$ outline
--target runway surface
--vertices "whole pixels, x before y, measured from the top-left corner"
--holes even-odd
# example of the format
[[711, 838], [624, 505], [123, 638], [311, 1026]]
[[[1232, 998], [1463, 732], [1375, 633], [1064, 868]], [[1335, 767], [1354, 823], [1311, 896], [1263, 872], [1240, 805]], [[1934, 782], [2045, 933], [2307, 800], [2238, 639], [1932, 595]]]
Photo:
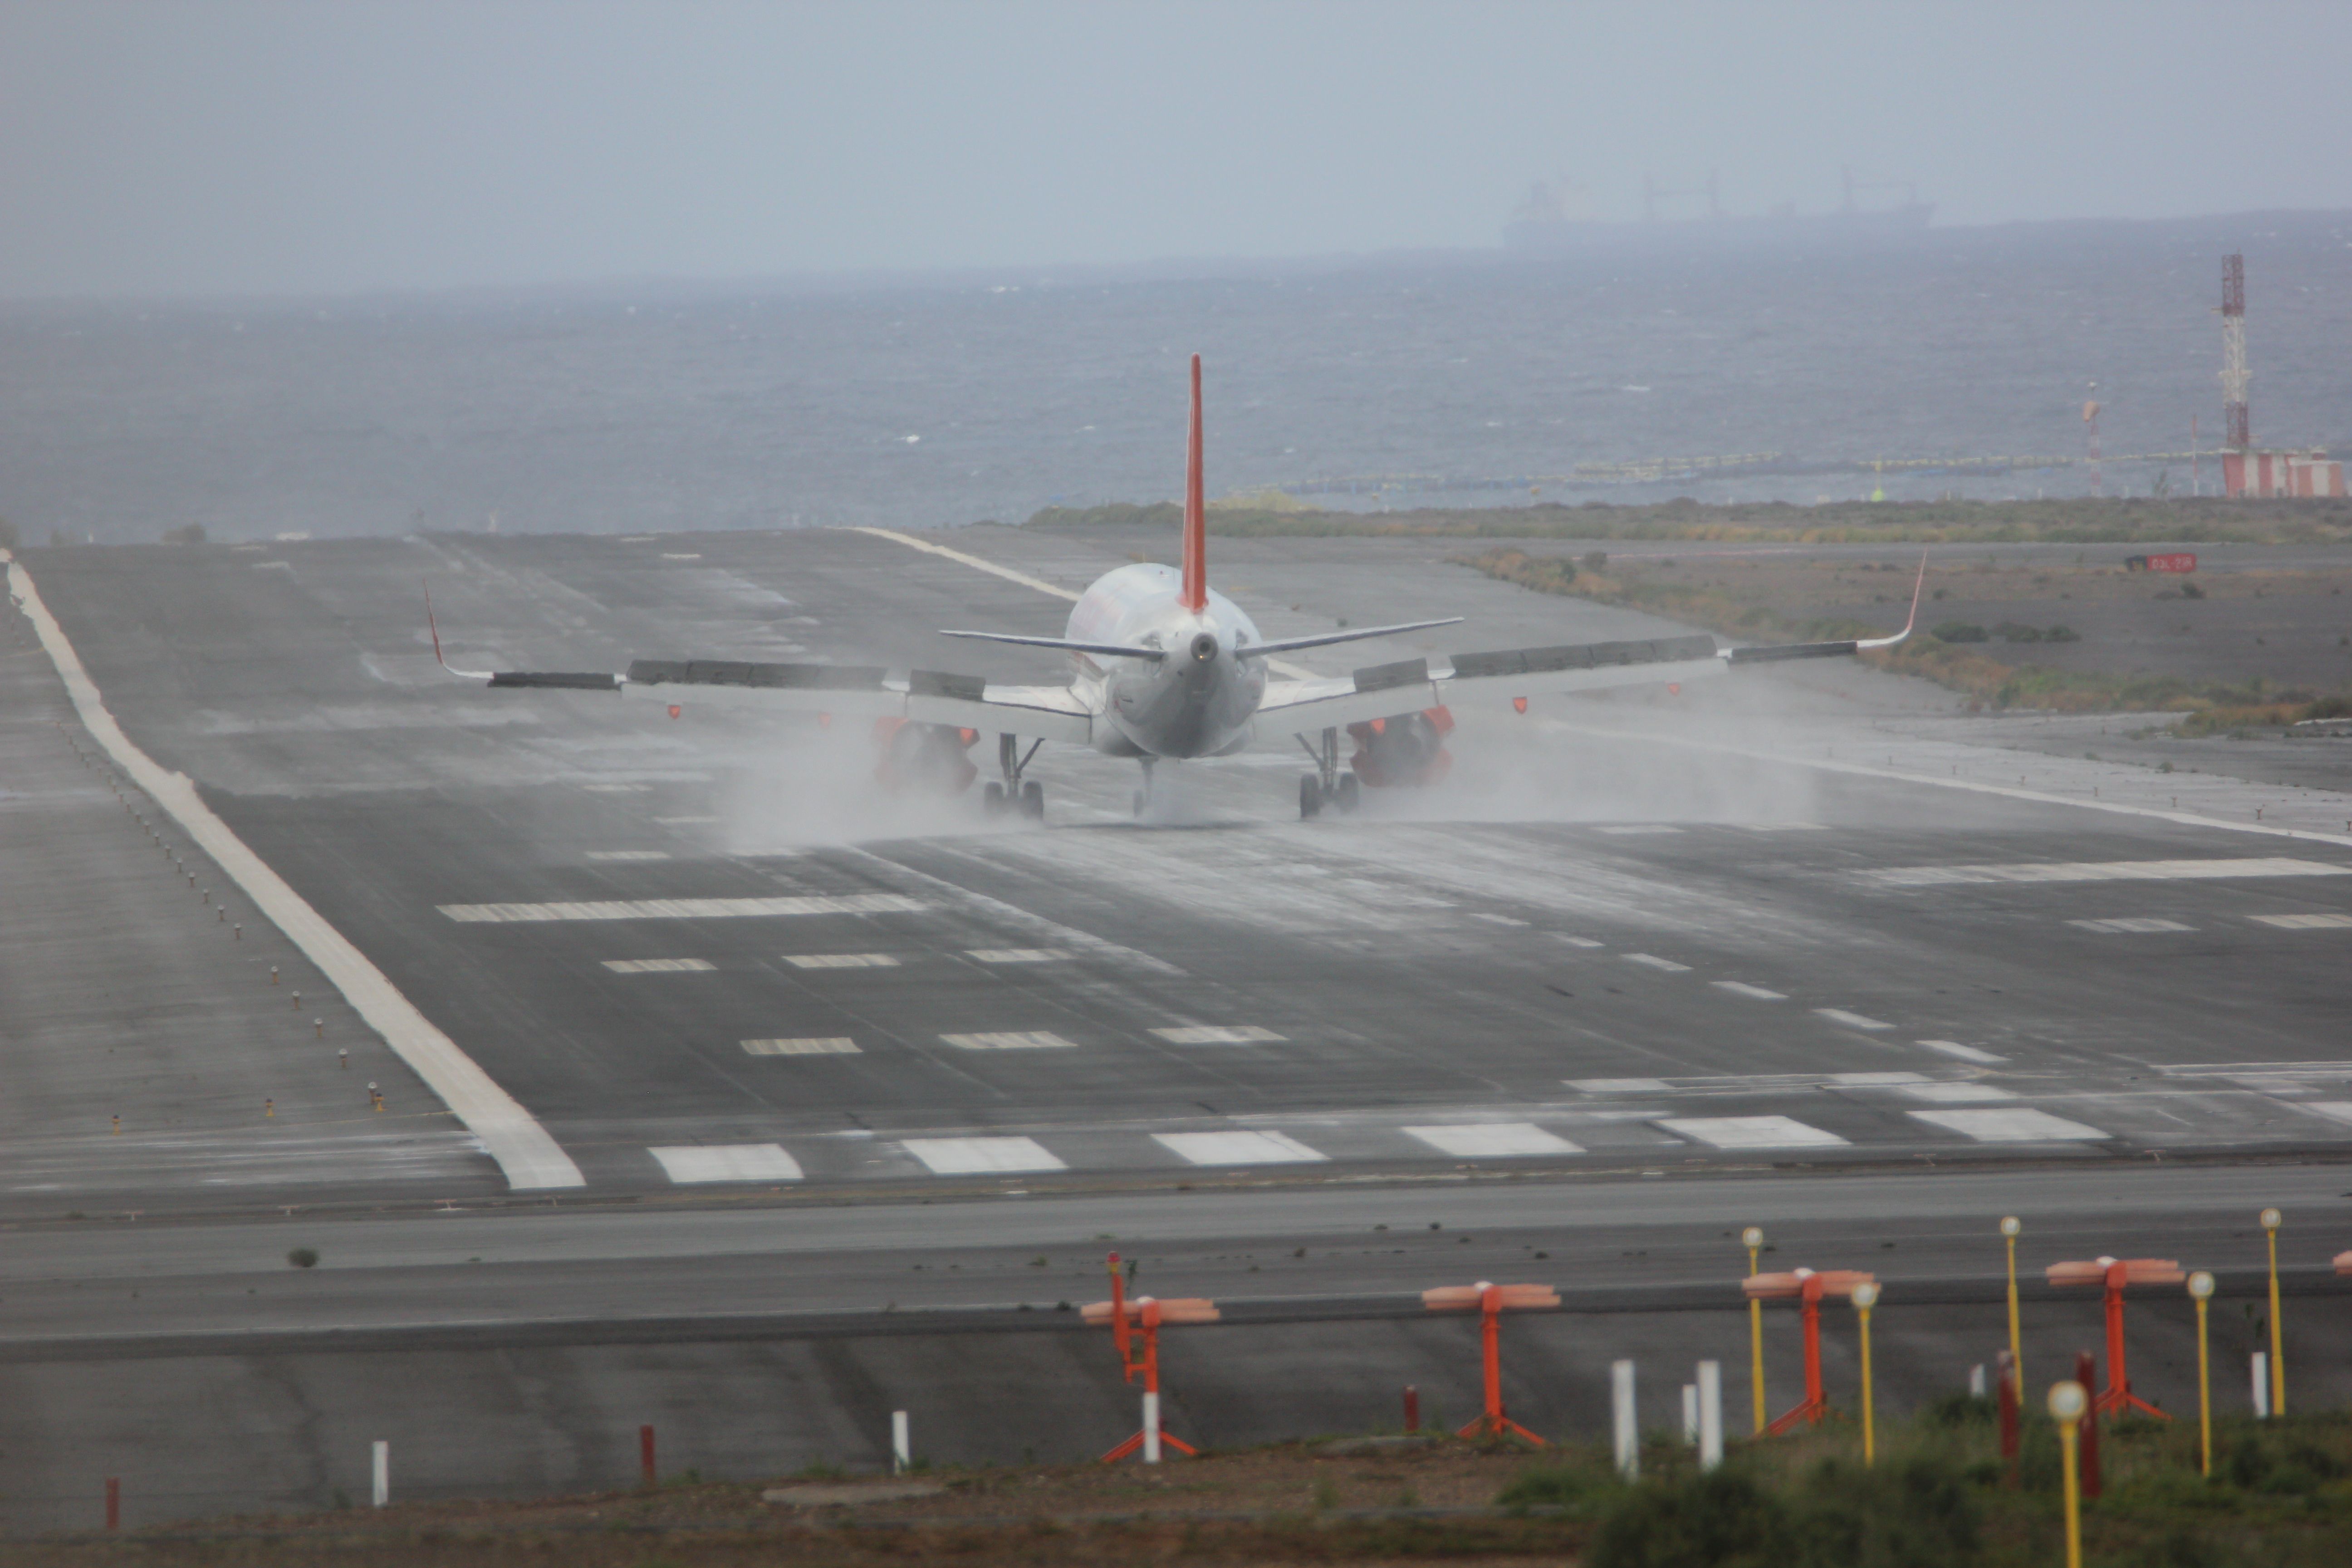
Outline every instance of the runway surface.
[[[1444, 788], [1368, 794], [1360, 816], [1296, 820], [1297, 749], [1278, 734], [1234, 760], [1160, 770], [1161, 799], [1133, 817], [1134, 765], [1048, 747], [1043, 828], [983, 822], [975, 802], [891, 797], [858, 729], [458, 683], [434, 665], [421, 588], [459, 666], [619, 670], [634, 657], [822, 658], [1054, 679], [1051, 658], [943, 642], [939, 626], [1058, 634], [1065, 599], [888, 537], [833, 532], [30, 551], [29, 571], [132, 743], [196, 782], [209, 808], [554, 1140], [584, 1184], [525, 1194], [266, 921], [223, 937], [216, 867], [149, 837], [15, 620], [5, 650], [12, 761], [0, 855], [44, 897], [11, 909], [6, 1019], [16, 1091], [2, 1099], [0, 1380], [92, 1454], [113, 1438], [63, 1411], [78, 1377], [128, 1393], [144, 1361], [191, 1411], [226, 1401], [284, 1450], [269, 1479], [205, 1499], [322, 1500], [352, 1411], [478, 1410], [486, 1366], [541, 1451], [624, 1417], [631, 1345], [671, 1347], [690, 1386], [756, 1390], [793, 1355], [867, 1357], [831, 1415], [712, 1448], [713, 1465], [869, 1453], [875, 1412], [1016, 1328], [1061, 1344], [1059, 1304], [1098, 1295], [1104, 1250], [1140, 1254], [1159, 1288], [1235, 1303], [1223, 1441], [1283, 1429], [1272, 1390], [1302, 1366], [1297, 1318], [1392, 1319], [1430, 1284], [1532, 1277], [1661, 1355], [1738, 1354], [1744, 1318], [1706, 1306], [1746, 1265], [1729, 1235], [1763, 1222], [1788, 1264], [1876, 1267], [1912, 1293], [1923, 1394], [1949, 1385], [2000, 1268], [1991, 1217], [2028, 1215], [2031, 1274], [2062, 1256], [2177, 1255], [2249, 1291], [2262, 1204], [2290, 1206], [2290, 1289], [2334, 1290], [2352, 1110], [2340, 978], [2352, 931], [2352, 847], [2342, 795], [2076, 758], [1958, 717], [1950, 696], [1849, 665], [1741, 671], [1682, 691], [1536, 703], [1524, 720], [1465, 720]], [[1464, 627], [1301, 659], [1321, 672], [1414, 653], [1587, 641], [1675, 630], [1633, 613], [1529, 594], [1452, 566], [1429, 541], [1217, 542], [1216, 580], [1274, 635], [1459, 613]], [[971, 529], [947, 543], [1070, 591], [1128, 558], [1128, 542]], [[516, 1392], [513, 1355], [574, 1356], [559, 1397]], [[594, 1483], [606, 1461], [583, 1450], [496, 1485]], [[1055, 1379], [1061, 1350], [990, 1351], [991, 1376]], [[1053, 1428], [1044, 1417], [966, 1446], [1007, 1458]], [[1368, 1411], [1402, 1373], [1383, 1362], [1349, 1382]], [[2316, 1380], [2352, 1375], [2316, 1345], [2296, 1363]]]

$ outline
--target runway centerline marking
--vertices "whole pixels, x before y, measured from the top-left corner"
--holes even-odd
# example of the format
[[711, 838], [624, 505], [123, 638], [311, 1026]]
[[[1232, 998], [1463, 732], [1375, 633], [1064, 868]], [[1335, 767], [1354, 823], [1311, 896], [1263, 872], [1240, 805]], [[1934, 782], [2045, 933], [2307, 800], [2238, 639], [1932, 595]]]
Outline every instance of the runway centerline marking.
[[85, 728], [121, 769], [206, 852], [238, 888], [335, 986], [362, 1018], [477, 1139], [516, 1190], [580, 1187], [586, 1182], [575, 1164], [534, 1117], [404, 996], [377, 967], [233, 832], [206, 805], [187, 775], [165, 771], [128, 738], [28, 574], [7, 550], [0, 550], [12, 589], [48, 654]]
[[878, 952], [852, 953], [781, 954], [786, 963], [803, 970], [816, 970], [898, 967], [901, 961], [892, 954]]
[[2153, 917], [2116, 917], [2117, 918], [2072, 920], [2065, 923], [2074, 927], [2098, 932], [2121, 934], [2194, 931], [2195, 928], [2174, 921]]
[[615, 973], [709, 973], [716, 972], [716, 964], [698, 958], [670, 958], [666, 959], [616, 960], [603, 961], [602, 966]]
[[1824, 1007], [1812, 1009], [1815, 1014], [1832, 1022], [1860, 1030], [1877, 1031], [1892, 1028], [1894, 1025], [1862, 1015], [1840, 1009]]
[[1152, 1028], [1149, 1033], [1169, 1043], [1178, 1045], [1229, 1045], [1286, 1042], [1286, 1037], [1270, 1030], [1256, 1026], [1192, 1026]]
[[1278, 1131], [1220, 1131], [1192, 1133], [1153, 1133], [1152, 1139], [1194, 1165], [1212, 1166], [1316, 1163], [1328, 1162], [1328, 1156]]
[[2352, 915], [2335, 913], [2304, 913], [2300, 914], [2259, 915], [2250, 917], [2255, 921], [2276, 928], [2293, 930], [2352, 929]]
[[1019, 1136], [902, 1140], [900, 1146], [936, 1174], [946, 1175], [1059, 1171], [1066, 1168], [1064, 1163], [1030, 1137]]
[[1629, 952], [1622, 955], [1623, 961], [1664, 972], [1676, 973], [1688, 973], [1692, 966], [1643, 952]]
[[2012, 1092], [1991, 1085], [1969, 1082], [1939, 1082], [1918, 1085], [1902, 1090], [1907, 1097], [1925, 1101], [1945, 1104], [2006, 1101], [2017, 1098]]
[[1556, 933], [1559, 940], [1566, 944], [1581, 949], [1601, 949], [1605, 944], [1599, 941], [1580, 936]]
[[1654, 1078], [1626, 1078], [1622, 1079], [1593, 1079], [1563, 1080], [1568, 1086], [1586, 1094], [1598, 1095], [1640, 1095], [1670, 1092], [1670, 1087], [1664, 1079]]
[[1917, 1046], [1954, 1058], [1983, 1065], [1999, 1065], [2007, 1063], [2007, 1058], [1985, 1051], [1961, 1043], [1945, 1040], [1922, 1039], [1915, 1042]]
[[793, 1056], [863, 1054], [851, 1037], [834, 1037], [747, 1039], [740, 1042], [743, 1052], [755, 1056]]
[[1505, 928], [1525, 928], [1532, 923], [1526, 920], [1496, 913], [1472, 911], [1468, 917]]
[[1737, 981], [1714, 981], [1709, 984], [1717, 988], [1756, 1000], [1776, 1001], [1788, 999], [1785, 994], [1759, 986]]
[[588, 860], [601, 862], [642, 862], [665, 861], [673, 858], [668, 851], [646, 849], [618, 849], [614, 850], [587, 850], [585, 857]]
[[435, 906], [450, 921], [472, 923], [508, 923], [541, 921], [801, 917], [825, 915], [925, 912], [929, 906], [895, 893], [833, 896], [615, 900], [543, 903], [453, 904]]
[[1837, 1087], [1847, 1088], [1906, 1087], [1928, 1082], [1922, 1074], [1907, 1071], [1871, 1071], [1867, 1072], [1842, 1072], [1830, 1075], [1830, 1082]]
[[1723, 1149], [1764, 1149], [1848, 1146], [1847, 1139], [1782, 1115], [1665, 1119], [1654, 1123], [1663, 1130]]
[[1638, 825], [1604, 825], [1597, 827], [1597, 832], [1615, 836], [1679, 835], [1684, 829], [1673, 826], [1659, 824], [1642, 824]]
[[776, 1143], [759, 1144], [652, 1147], [647, 1150], [675, 1184], [688, 1184], [740, 1182], [801, 1181], [804, 1174], [797, 1161]]
[[1017, 964], [1064, 962], [1071, 960], [1074, 955], [1068, 952], [1057, 949], [985, 949], [982, 950], [967, 950], [967, 956], [980, 963], [991, 964]]
[[1863, 879], [1896, 887], [1922, 887], [1969, 884], [2020, 884], [2118, 881], [2231, 879], [2301, 877], [2328, 877], [2352, 874], [2352, 867], [2276, 857], [2242, 858], [2177, 859], [2096, 863], [2076, 862], [1925, 866], [1873, 869], [1856, 874]]
[[940, 1037], [943, 1043], [959, 1049], [970, 1051], [998, 1051], [1076, 1048], [1075, 1043], [1048, 1031], [1029, 1031], [962, 1034], [944, 1034]]
[[1530, 1122], [1507, 1122], [1501, 1123], [1407, 1126], [1401, 1131], [1446, 1154], [1466, 1159], [1578, 1154], [1585, 1152], [1580, 1146]]
[[2111, 1136], [2101, 1130], [2030, 1108], [1977, 1110], [1914, 1111], [1906, 1113], [1913, 1118], [1959, 1133], [1979, 1142], [2104, 1141]]

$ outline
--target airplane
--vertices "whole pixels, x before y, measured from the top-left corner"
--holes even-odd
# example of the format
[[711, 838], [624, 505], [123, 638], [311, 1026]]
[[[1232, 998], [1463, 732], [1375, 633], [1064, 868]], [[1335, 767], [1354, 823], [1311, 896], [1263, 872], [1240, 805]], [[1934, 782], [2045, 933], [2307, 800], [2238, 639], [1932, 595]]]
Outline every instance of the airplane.
[[[982, 792], [987, 813], [1044, 819], [1044, 786], [1027, 772], [1045, 741], [1075, 743], [1139, 763], [1144, 781], [1132, 798], [1136, 816], [1147, 808], [1156, 763], [1228, 756], [1251, 746], [1261, 726], [1290, 727], [1315, 766], [1299, 780], [1300, 817], [1356, 808], [1360, 786], [1422, 785], [1444, 775], [1454, 708], [1468, 702], [1526, 713], [1530, 697], [1708, 679], [1742, 665], [1849, 655], [1903, 643], [1916, 624], [1925, 557], [1904, 631], [1885, 637], [1719, 649], [1708, 635], [1456, 654], [1435, 666], [1422, 657], [1360, 668], [1343, 676], [1272, 678], [1268, 667], [1279, 655], [1456, 625], [1461, 616], [1267, 639], [1243, 609], [1208, 585], [1203, 479], [1201, 357], [1192, 363], [1181, 566], [1123, 564], [1096, 580], [1075, 603], [1062, 637], [951, 629], [940, 636], [1067, 651], [1076, 668], [1066, 686], [1003, 686], [981, 676], [912, 668], [902, 677], [878, 667], [709, 659], [635, 659], [625, 673], [462, 670], [446, 664], [426, 598], [436, 658], [451, 674], [493, 687], [602, 690], [666, 702], [674, 719], [688, 702], [873, 718], [883, 757], [878, 775], [890, 784], [927, 783], [961, 793], [978, 774], [964, 754], [984, 731], [997, 732], [1000, 777]], [[1338, 740], [1343, 726], [1359, 748], [1343, 767]]]

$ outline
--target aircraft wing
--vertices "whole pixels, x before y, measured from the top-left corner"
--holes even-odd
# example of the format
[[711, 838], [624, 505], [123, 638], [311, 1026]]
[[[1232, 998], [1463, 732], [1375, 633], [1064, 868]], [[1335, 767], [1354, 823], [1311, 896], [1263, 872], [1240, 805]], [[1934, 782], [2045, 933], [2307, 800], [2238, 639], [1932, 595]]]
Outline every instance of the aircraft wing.
[[485, 680], [489, 687], [613, 691], [631, 700], [651, 700], [685, 708], [816, 712], [868, 718], [892, 718], [1085, 743], [1090, 739], [1094, 715], [1066, 687], [1000, 686], [981, 677], [917, 669], [897, 679], [879, 667], [710, 660], [634, 660], [626, 673], [451, 670], [455, 675]]

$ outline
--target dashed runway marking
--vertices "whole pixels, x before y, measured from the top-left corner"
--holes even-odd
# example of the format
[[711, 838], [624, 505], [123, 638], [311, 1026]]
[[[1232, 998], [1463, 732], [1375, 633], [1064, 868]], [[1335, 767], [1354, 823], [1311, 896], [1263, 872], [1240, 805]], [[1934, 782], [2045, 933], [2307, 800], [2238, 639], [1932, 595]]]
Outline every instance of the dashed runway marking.
[[2261, 915], [2251, 917], [2256, 921], [2277, 928], [2293, 930], [2352, 929], [2352, 915], [2335, 913], [2305, 913], [2302, 914]]
[[809, 970], [898, 967], [901, 961], [889, 953], [862, 952], [850, 953], [782, 954], [783, 961], [798, 968]]
[[715, 972], [717, 966], [709, 961], [697, 958], [677, 958], [671, 959], [613, 960], [603, 961], [603, 967], [616, 973], [697, 973]]
[[2298, 1103], [2297, 1109], [2307, 1110], [2336, 1121], [2352, 1124], [2352, 1101], [2316, 1101]]
[[1710, 983], [1714, 987], [1753, 999], [1771, 1001], [1786, 1000], [1785, 994], [1748, 984], [1734, 981], [1716, 981]]
[[581, 786], [585, 792], [605, 794], [635, 794], [648, 793], [652, 786], [636, 783], [587, 783]]
[[668, 826], [710, 825], [717, 824], [721, 819], [715, 816], [657, 816], [653, 819], [657, 825]]
[[1906, 1087], [1927, 1082], [1922, 1074], [1906, 1071], [1832, 1072], [1829, 1081], [1841, 1088]]
[[457, 904], [436, 906], [447, 918], [462, 923], [507, 923], [544, 921], [743, 918], [924, 912], [929, 906], [895, 893], [832, 896], [622, 900], [546, 903]]
[[2010, 1091], [1991, 1085], [1966, 1082], [1937, 1082], [1907, 1088], [1903, 1091], [1908, 1097], [1921, 1100], [1942, 1104], [1979, 1103], [2011, 1100], [2017, 1097]]
[[2283, 858], [2183, 859], [2102, 863], [2042, 863], [1896, 868], [1864, 871], [1862, 878], [1886, 885], [1908, 887], [1976, 883], [2029, 883], [2318, 877], [2352, 874], [2352, 867]]
[[626, 849], [623, 850], [587, 850], [585, 857], [588, 860], [602, 862], [646, 862], [668, 860], [672, 858], [667, 851], [646, 849]]
[[1328, 1156], [1280, 1132], [1244, 1131], [1153, 1134], [1152, 1139], [1194, 1165], [1213, 1166], [1326, 1162]]
[[2196, 928], [2166, 919], [2148, 917], [2124, 917], [2119, 918], [2072, 920], [2067, 922], [2070, 926], [2105, 933], [2148, 933], [2193, 931]]
[[940, 1037], [944, 1043], [958, 1049], [971, 1051], [991, 1051], [1075, 1048], [1075, 1043], [1050, 1032], [1033, 1031], [965, 1034], [947, 1034]]
[[1639, 964], [1664, 972], [1681, 973], [1689, 972], [1691, 966], [1642, 952], [1629, 952], [1622, 955], [1625, 962]]
[[1496, 913], [1472, 911], [1469, 918], [1507, 928], [1524, 928], [1532, 923], [1525, 920]]
[[1656, 1123], [1665, 1131], [1723, 1149], [1769, 1149], [1847, 1146], [1847, 1139], [1784, 1116], [1767, 1115], [1740, 1117], [1667, 1119]]
[[1873, 1031], [1890, 1029], [1894, 1025], [1861, 1015], [1836, 1008], [1814, 1008], [1813, 1013], [1830, 1021], [1856, 1029]]
[[1169, 1043], [1178, 1045], [1228, 1045], [1285, 1042], [1286, 1037], [1258, 1026], [1202, 1026], [1155, 1027], [1148, 1032]]
[[740, 1041], [741, 1048], [748, 1054], [757, 1056], [786, 1056], [863, 1054], [850, 1037], [753, 1039]]
[[1063, 1162], [1029, 1137], [976, 1137], [903, 1140], [901, 1146], [936, 1174], [948, 1175], [1001, 1173], [1048, 1172], [1066, 1169]]
[[1680, 827], [1665, 825], [1605, 825], [1598, 827], [1598, 831], [1604, 834], [1618, 836], [1679, 834], [1683, 831]]
[[1915, 1043], [1920, 1047], [1957, 1059], [1982, 1065], [2004, 1065], [2009, 1058], [1961, 1043], [1945, 1040], [1919, 1040]]
[[1073, 955], [1063, 949], [1003, 949], [968, 950], [967, 956], [980, 963], [992, 964], [1013, 964], [1063, 962], [1070, 960]]
[[1596, 940], [1575, 935], [1559, 934], [1557, 939], [1569, 945], [1582, 949], [1600, 949], [1605, 944]]
[[1667, 1092], [1671, 1088], [1664, 1079], [1654, 1078], [1628, 1078], [1624, 1079], [1594, 1079], [1564, 1080], [1568, 1086], [1590, 1095], [1651, 1094]]
[[1530, 1122], [1406, 1126], [1402, 1131], [1449, 1155], [1465, 1159], [1576, 1154], [1585, 1152], [1580, 1147]]
[[673, 1184], [685, 1184], [738, 1182], [801, 1181], [804, 1173], [797, 1162], [778, 1144], [767, 1143], [727, 1146], [679, 1146], [649, 1148], [647, 1152], [656, 1159]]
[[2102, 1141], [2111, 1136], [2100, 1130], [2030, 1108], [1979, 1110], [1909, 1111], [1911, 1117], [1983, 1142]]

